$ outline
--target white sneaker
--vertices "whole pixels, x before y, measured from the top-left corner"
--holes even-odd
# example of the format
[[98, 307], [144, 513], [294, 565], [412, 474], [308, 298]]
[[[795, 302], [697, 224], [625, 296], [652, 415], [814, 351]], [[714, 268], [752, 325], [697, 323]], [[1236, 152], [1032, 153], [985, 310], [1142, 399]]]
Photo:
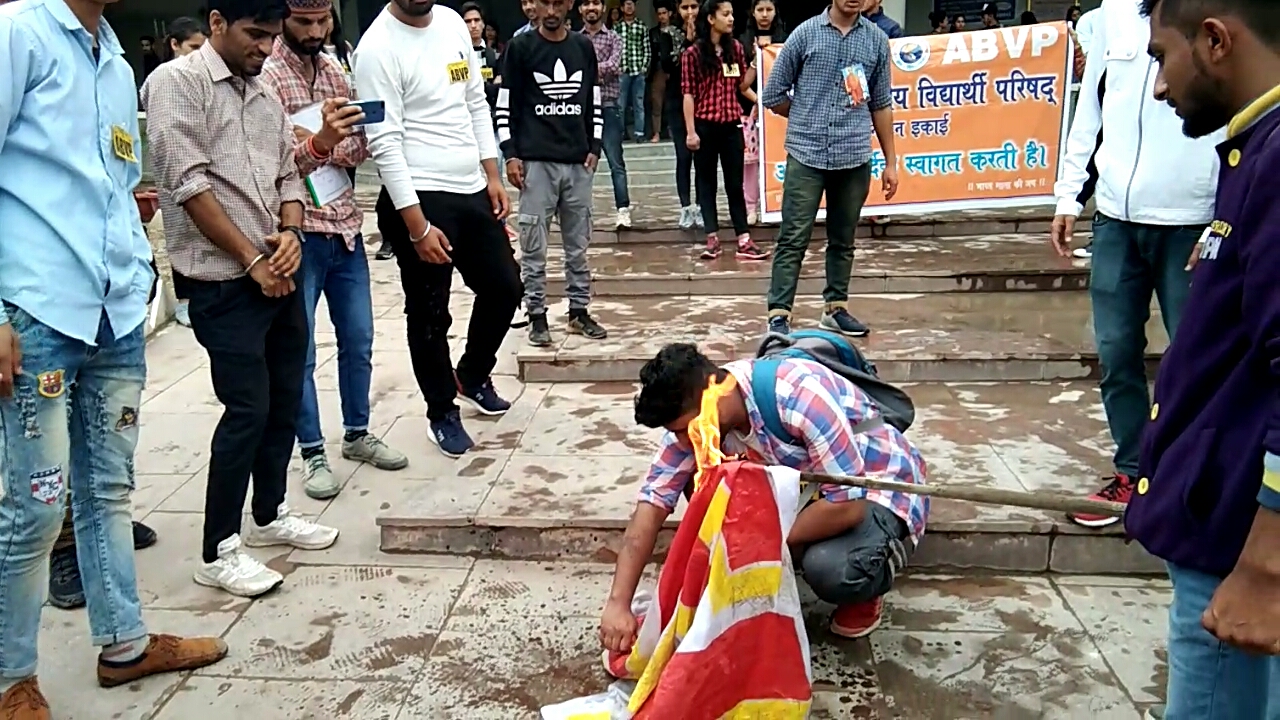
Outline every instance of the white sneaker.
[[617, 208], [616, 228], [621, 229], [630, 229], [632, 225], [631, 207]]
[[693, 208], [692, 206], [686, 206], [681, 208], [679, 221], [678, 224], [679, 228], [687, 230], [692, 228], [695, 222]]
[[695, 226], [699, 229], [704, 229], [704, 223], [700, 206], [696, 204], [692, 206], [692, 210]]
[[175, 321], [180, 325], [184, 327], [191, 327], [191, 323], [189, 313], [189, 306], [188, 301], [181, 299], [175, 309]]
[[287, 504], [283, 503], [279, 506], [277, 519], [265, 527], [258, 527], [255, 521], [250, 520], [244, 539], [244, 544], [249, 547], [288, 546], [306, 550], [321, 550], [332, 546], [340, 533], [337, 529], [320, 525], [290, 512]]
[[749, 226], [755, 226], [758, 222], [759, 216], [756, 210], [752, 210], [748, 212], [747, 218], [747, 222]]
[[283, 575], [269, 568], [242, 550], [240, 535], [233, 535], [220, 543], [218, 547], [218, 559], [211, 563], [202, 563], [195, 573], [193, 581], [203, 586], [218, 588], [236, 596], [251, 598], [260, 596], [276, 588], [283, 583]]

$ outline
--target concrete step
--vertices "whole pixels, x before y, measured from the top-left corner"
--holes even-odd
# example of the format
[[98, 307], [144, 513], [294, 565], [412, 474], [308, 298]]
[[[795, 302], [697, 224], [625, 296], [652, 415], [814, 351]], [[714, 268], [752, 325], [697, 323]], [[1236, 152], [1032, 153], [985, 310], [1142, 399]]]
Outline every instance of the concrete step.
[[[858, 237], [969, 237], [1019, 233], [1036, 235], [1047, 238], [1053, 211], [1052, 207], [1030, 207], [912, 214], [883, 219], [873, 223], [874, 210], [864, 211], [862, 224], [858, 230]], [[619, 230], [615, 225], [616, 211], [611, 186], [600, 178], [606, 173], [600, 173], [595, 182], [593, 212], [596, 242], [667, 242], [694, 241], [702, 236], [700, 231], [678, 229], [680, 203], [672, 176], [665, 179], [655, 176], [652, 183], [631, 188], [632, 226], [630, 230]], [[371, 212], [381, 187], [377, 178], [361, 177], [357, 186], [357, 200], [367, 212]], [[718, 217], [723, 229], [730, 225], [728, 209], [722, 193], [717, 199]], [[776, 228], [762, 224], [752, 229], [753, 238], [770, 239], [776, 232]], [[519, 192], [509, 187], [514, 213], [518, 210]], [[815, 229], [815, 237], [825, 237], [825, 226], [820, 222]], [[1085, 236], [1087, 227], [1082, 227], [1081, 238]], [[1086, 208], [1086, 215], [1093, 210]]]
[[[613, 561], [661, 432], [638, 427], [633, 420], [633, 383], [526, 385], [507, 417], [500, 419], [464, 418], [479, 445], [476, 452], [456, 461], [430, 457], [432, 470], [448, 478], [384, 498], [379, 518], [381, 550], [391, 553], [461, 554], [529, 560]], [[908, 433], [930, 465], [932, 484], [980, 485], [1032, 492], [1093, 493], [1109, 462], [1110, 441], [1095, 383], [1064, 382], [989, 385], [923, 384], [907, 386], [918, 407], [917, 422]], [[1161, 574], [1164, 567], [1136, 544], [1126, 544], [1117, 527], [1102, 531], [1085, 530], [1056, 514], [935, 499], [927, 533], [912, 561], [912, 567], [1098, 574]], [[397, 448], [421, 442], [427, 425], [421, 417], [402, 417], [387, 438]], [[682, 515], [679, 509], [664, 531], [655, 559], [660, 559]]]
[[[1087, 262], [1063, 260], [1051, 252], [1043, 236], [1002, 235], [979, 238], [928, 238], [868, 239], [859, 244], [849, 290], [855, 293], [1002, 292], [1037, 290], [1082, 290], [1088, 287], [1090, 269]], [[770, 262], [739, 261], [731, 251], [711, 262], [698, 259], [700, 245], [681, 244], [657, 244], [597, 245], [588, 250], [593, 295], [602, 298], [620, 296], [687, 296], [740, 295], [762, 298], [769, 288]], [[815, 242], [804, 259], [799, 290], [802, 295], [820, 295], [825, 284], [825, 246]], [[564, 296], [562, 245], [548, 248], [549, 294], [556, 297]]]
[[[1090, 302], [1087, 292], [1005, 292], [973, 293], [860, 294], [850, 297], [849, 309], [873, 328], [870, 336], [856, 341], [884, 378], [896, 382], [952, 381], [990, 382], [1097, 378], [1099, 362], [1093, 341]], [[557, 343], [549, 348], [524, 348], [517, 353], [520, 378], [532, 382], [584, 382], [635, 381], [642, 365], [669, 342], [695, 342], [717, 362], [753, 356], [765, 329], [766, 306], [763, 296], [604, 297], [592, 304], [592, 312], [609, 331], [607, 340], [594, 341], [553, 328]], [[794, 308], [794, 327], [816, 327], [824, 306], [820, 298], [804, 297]], [[1168, 343], [1157, 310], [1146, 327], [1151, 361], [1156, 361]]]

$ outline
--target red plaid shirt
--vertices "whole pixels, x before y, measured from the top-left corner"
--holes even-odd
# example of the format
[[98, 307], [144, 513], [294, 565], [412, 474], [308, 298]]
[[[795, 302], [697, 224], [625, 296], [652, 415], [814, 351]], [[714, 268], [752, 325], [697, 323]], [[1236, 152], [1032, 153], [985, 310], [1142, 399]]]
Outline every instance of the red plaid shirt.
[[705, 66], [699, 46], [695, 44], [684, 51], [681, 58], [682, 68], [682, 90], [684, 94], [694, 96], [695, 118], [718, 123], [740, 123], [742, 112], [738, 100], [739, 88], [743, 75], [748, 71], [744, 52], [740, 43], [734, 40], [732, 57], [726, 60], [718, 54], [716, 70], [712, 71]]
[[[290, 115], [323, 100], [339, 97], [355, 99], [355, 94], [341, 65], [325, 53], [316, 56], [317, 71], [314, 84], [307, 79], [302, 60], [281, 38], [277, 38], [271, 55], [264, 63], [261, 79], [276, 95]], [[303, 231], [343, 236], [349, 250], [354, 250], [356, 237], [362, 228], [363, 216], [352, 191], [321, 208], [308, 204], [304, 218]], [[316, 156], [306, 140], [296, 142], [294, 154], [300, 174], [306, 176], [326, 164], [353, 169], [370, 157], [364, 131], [359, 127], [355, 133], [338, 144], [327, 158]]]

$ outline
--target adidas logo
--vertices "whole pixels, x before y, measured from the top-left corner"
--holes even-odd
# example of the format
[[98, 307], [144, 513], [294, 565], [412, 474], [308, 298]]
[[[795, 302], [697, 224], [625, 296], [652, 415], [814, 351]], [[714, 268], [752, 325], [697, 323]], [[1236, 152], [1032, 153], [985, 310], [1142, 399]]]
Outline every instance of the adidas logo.
[[535, 80], [545, 95], [552, 100], [566, 100], [577, 94], [581, 88], [583, 80], [583, 73], [580, 69], [569, 76], [562, 60], [556, 59], [551, 78], [539, 72], [533, 72]]

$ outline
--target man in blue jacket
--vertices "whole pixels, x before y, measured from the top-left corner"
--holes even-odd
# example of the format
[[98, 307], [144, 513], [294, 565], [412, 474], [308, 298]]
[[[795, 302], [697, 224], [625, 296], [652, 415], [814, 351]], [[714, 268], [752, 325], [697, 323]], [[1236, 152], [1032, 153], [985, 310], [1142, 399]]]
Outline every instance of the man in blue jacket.
[[1153, 92], [1176, 109], [1188, 137], [1202, 137], [1226, 126], [1226, 139], [1217, 147], [1221, 165], [1217, 188], [1215, 218], [1202, 240], [1181, 326], [1161, 365], [1139, 459], [1140, 477], [1126, 516], [1126, 530], [1155, 555], [1167, 561], [1174, 592], [1169, 617], [1167, 719], [1172, 720], [1261, 720], [1280, 717], [1280, 283], [1280, 184], [1273, 173], [1280, 164], [1280, 7], [1272, 0], [1142, 0], [1153, 29], [1149, 52], [1161, 66]]

